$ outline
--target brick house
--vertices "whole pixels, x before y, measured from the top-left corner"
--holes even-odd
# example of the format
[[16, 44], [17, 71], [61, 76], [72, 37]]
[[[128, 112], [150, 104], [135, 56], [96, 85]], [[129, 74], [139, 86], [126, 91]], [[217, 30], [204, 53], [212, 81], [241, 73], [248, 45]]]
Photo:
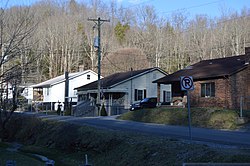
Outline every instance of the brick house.
[[192, 76], [194, 81], [194, 85], [195, 89], [190, 92], [190, 100], [191, 106], [200, 107], [220, 107], [234, 109], [240, 109], [240, 100], [244, 101], [243, 102], [243, 109], [250, 109], [250, 67], [249, 63], [250, 59], [250, 47], [246, 47], [244, 55], [235, 56], [223, 58], [207, 60], [204, 60], [171, 74], [164, 77], [153, 82], [158, 84], [158, 97], [160, 90], [160, 84], [171, 84], [172, 90], [172, 94], [173, 102], [178, 100], [182, 102], [186, 95], [186, 91], [181, 91], [180, 80], [180, 76]]

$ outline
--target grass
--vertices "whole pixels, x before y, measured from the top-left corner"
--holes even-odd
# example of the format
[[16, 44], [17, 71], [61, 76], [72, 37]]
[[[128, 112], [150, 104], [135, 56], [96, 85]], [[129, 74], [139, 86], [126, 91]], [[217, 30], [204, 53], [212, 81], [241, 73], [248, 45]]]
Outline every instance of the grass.
[[[143, 122], [154, 123], [174, 125], [187, 125], [188, 123], [188, 110], [185, 108], [174, 108], [160, 107], [160, 108], [140, 110], [135, 111], [126, 113], [119, 117], [121, 118], [119, 119], [136, 121]], [[216, 108], [191, 108], [191, 119], [192, 125], [198, 127], [202, 127], [218, 129], [235, 129], [239, 127], [237, 124], [237, 120], [238, 116], [237, 112], [233, 110], [227, 110]]]
[[83, 164], [84, 159], [83, 157], [84, 155], [85, 154], [76, 152], [77, 153], [71, 152], [70, 152], [54, 149], [56, 148], [50, 148], [37, 145], [30, 145], [26, 146], [23, 146], [20, 150], [21, 152], [31, 154], [37, 154], [45, 156], [50, 159], [52, 159], [54, 160], [56, 165], [59, 166], [67, 166]]
[[[28, 154], [33, 153], [42, 155], [54, 160], [57, 166], [64, 166], [79, 165], [84, 163], [85, 155], [87, 153], [90, 163], [97, 166], [101, 165], [113, 166], [111, 165], [122, 166], [128, 165], [135, 166], [158, 165], [180, 165], [184, 162], [212, 162], [216, 163], [226, 162], [230, 163], [243, 162], [250, 162], [250, 149], [242, 149], [226, 147], [227, 148], [216, 147], [187, 142], [166, 137], [153, 136], [149, 135], [144, 135], [136, 133], [123, 131], [103, 130], [85, 126], [79, 126], [61, 122], [47, 121], [38, 119], [34, 117], [21, 117], [17, 116], [12, 118], [8, 126], [8, 138], [4, 138], [8, 141], [17, 141], [25, 145], [19, 150], [24, 154]], [[182, 110], [181, 116], [174, 114], [180, 118], [185, 117], [185, 115]], [[152, 114], [152, 112], [143, 112], [146, 114]], [[6, 146], [5, 144], [0, 145], [2, 147]], [[161, 114], [160, 110], [157, 114]]]
[[44, 166], [44, 162], [42, 162], [29, 155], [24, 154], [26, 153], [18, 152], [13, 152], [6, 150], [9, 146], [8, 144], [1, 142], [0, 145], [0, 165], [6, 165], [6, 162], [9, 160], [15, 161], [17, 166], [23, 166], [32, 165], [30, 164], [37, 166]]

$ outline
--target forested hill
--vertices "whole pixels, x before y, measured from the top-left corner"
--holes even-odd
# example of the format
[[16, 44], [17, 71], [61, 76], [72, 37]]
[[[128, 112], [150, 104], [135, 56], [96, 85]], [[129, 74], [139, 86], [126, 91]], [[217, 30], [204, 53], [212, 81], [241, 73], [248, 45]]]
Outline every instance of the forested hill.
[[[27, 59], [34, 59], [27, 65], [21, 65], [24, 76], [22, 82], [39, 82], [56, 76], [64, 73], [64, 71], [75, 72], [80, 70], [91, 69], [97, 72], [97, 55], [96, 48], [93, 47], [94, 39], [97, 34], [96, 22], [88, 21], [88, 18], [94, 18], [109, 19], [111, 22], [104, 22], [101, 27], [102, 69], [103, 76], [119, 71], [123, 71], [157, 66], [170, 73], [201, 60], [229, 56], [244, 54], [244, 47], [250, 46], [250, 8], [243, 8], [240, 13], [227, 10], [221, 11], [221, 16], [216, 18], [211, 18], [205, 15], [198, 15], [194, 17], [190, 17], [189, 13], [182, 10], [180, 12], [174, 11], [167, 17], [163, 16], [155, 10], [152, 6], [142, 5], [131, 8], [124, 8], [120, 6], [114, 1], [109, 4], [105, 3], [101, 0], [97, 0], [83, 1], [79, 3], [74, 0], [64, 1], [43, 0], [28, 6], [21, 6], [1, 9], [1, 21], [5, 23], [1, 25], [1, 38], [15, 24], [7, 17], [21, 17], [28, 20], [32, 26], [32, 33], [28, 32], [29, 37], [22, 40], [23, 50], [19, 51], [22, 55], [20, 63], [27, 62]], [[19, 11], [25, 11], [21, 15]]]

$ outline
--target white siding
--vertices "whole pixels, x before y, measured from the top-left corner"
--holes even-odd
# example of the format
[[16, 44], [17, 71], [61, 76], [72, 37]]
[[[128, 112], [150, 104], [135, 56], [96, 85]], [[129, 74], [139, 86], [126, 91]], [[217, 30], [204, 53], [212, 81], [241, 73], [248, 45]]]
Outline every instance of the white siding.
[[[66, 83], [62, 82], [61, 83], [54, 85], [49, 88], [43, 88], [43, 92], [44, 100], [42, 101], [47, 102], [56, 102], [61, 101], [59, 102], [64, 102], [64, 90], [65, 84]], [[49, 93], [47, 92], [49, 89]]]
[[[75, 97], [71, 99], [73, 102], [77, 102], [77, 96], [74, 90], [74, 88], [76, 88], [87, 84], [97, 80], [98, 78], [97, 74], [93, 73], [95, 72], [88, 71], [90, 72], [87, 72], [82, 75], [69, 79], [69, 97]], [[49, 88], [49, 95], [47, 95], [47, 88], [43, 88], [43, 95], [44, 97], [43, 101], [46, 102], [56, 102], [61, 101], [59, 102], [64, 102], [65, 86], [65, 82], [60, 82], [60, 83], [53, 85]], [[90, 75], [90, 79], [87, 79], [87, 75]]]
[[[161, 88], [160, 97], [160, 102], [161, 102], [165, 101], [163, 99], [163, 91], [167, 91], [171, 93], [172, 94], [171, 89], [171, 84], [166, 84], [168, 85], [161, 84], [160, 87], [161, 85], [160, 90]], [[171, 96], [172, 96], [172, 95], [171, 95]]]
[[[116, 90], [118, 91], [122, 89], [126, 89], [127, 91], [127, 100], [125, 104], [129, 105], [129, 104], [137, 102], [137, 101], [134, 100], [135, 90], [136, 89], [142, 90], [146, 89], [146, 97], [157, 97], [157, 84], [151, 82], [157, 79], [161, 78], [165, 76], [166, 75], [157, 70], [154, 70], [154, 71], [143, 75], [135, 78], [131, 80], [127, 81], [112, 88], [112, 91]], [[162, 90], [171, 91], [171, 86], [169, 85], [164, 85]], [[161, 96], [161, 101], [163, 100]]]
[[[72, 101], [75, 102], [77, 102], [77, 98], [76, 91], [73, 89], [84, 85], [85, 85], [97, 80], [98, 79], [98, 75], [95, 74], [91, 72], [89, 72], [85, 74], [80, 76], [73, 79], [70, 79], [69, 82], [69, 97], [74, 97]], [[88, 75], [90, 75], [90, 79], [87, 79]]]
[[21, 96], [25, 97], [28, 101], [29, 105], [32, 101], [33, 99], [33, 88], [31, 87], [25, 87], [22, 93], [21, 92]]

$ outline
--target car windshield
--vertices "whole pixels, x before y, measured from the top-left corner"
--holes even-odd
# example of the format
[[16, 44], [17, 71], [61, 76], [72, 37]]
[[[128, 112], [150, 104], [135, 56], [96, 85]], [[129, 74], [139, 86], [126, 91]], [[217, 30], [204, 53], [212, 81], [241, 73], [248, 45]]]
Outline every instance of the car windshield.
[[150, 99], [148, 98], [144, 98], [146, 99], [141, 100], [141, 102], [146, 102]]

